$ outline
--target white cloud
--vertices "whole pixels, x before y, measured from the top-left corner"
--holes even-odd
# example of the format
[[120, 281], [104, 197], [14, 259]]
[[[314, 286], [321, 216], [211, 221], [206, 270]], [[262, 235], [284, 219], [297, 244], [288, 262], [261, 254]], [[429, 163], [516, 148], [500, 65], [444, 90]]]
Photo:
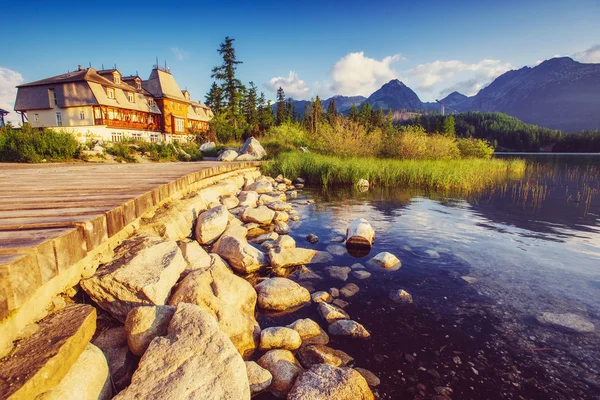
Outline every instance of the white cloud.
[[189, 56], [189, 53], [185, 51], [184, 50], [184, 49], [176, 47], [172, 47], [174, 48], [171, 48], [172, 53], [173, 53], [178, 61], [182, 61]]
[[392, 55], [379, 60], [372, 58], [366, 57], [363, 52], [356, 52], [347, 54], [333, 65], [331, 71], [331, 91], [337, 94], [350, 96], [357, 95], [368, 96], [378, 89], [384, 84], [391, 80], [399, 77], [398, 73], [392, 66], [394, 63], [404, 59], [398, 54]]
[[307, 86], [304, 80], [301, 80], [296, 72], [290, 71], [288, 77], [273, 77], [270, 81], [265, 83], [264, 86], [271, 91], [276, 92], [280, 86], [282, 87], [285, 93], [286, 97], [290, 97], [297, 100], [303, 100], [307, 99], [309, 94], [310, 90]]
[[588, 63], [600, 63], [600, 44], [597, 44], [588, 49], [584, 51], [573, 54], [573, 58], [581, 62]]
[[413, 68], [402, 72], [407, 76], [407, 83], [409, 86], [413, 85], [418, 92], [431, 92], [435, 90], [435, 86], [442, 84], [449, 81], [454, 81], [453, 85], [441, 91], [441, 93], [449, 93], [455, 90], [467, 95], [475, 95], [480, 89], [488, 84], [494, 79], [505, 72], [513, 68], [510, 63], [504, 63], [499, 60], [484, 59], [479, 62], [471, 64], [456, 60], [442, 61], [438, 60], [431, 63], [421, 64]]
[[16, 86], [24, 82], [24, 80], [21, 74], [8, 68], [0, 67], [0, 108], [4, 109], [12, 112], [5, 118], [9, 121], [16, 123], [22, 122], [20, 116], [13, 111], [17, 91]]

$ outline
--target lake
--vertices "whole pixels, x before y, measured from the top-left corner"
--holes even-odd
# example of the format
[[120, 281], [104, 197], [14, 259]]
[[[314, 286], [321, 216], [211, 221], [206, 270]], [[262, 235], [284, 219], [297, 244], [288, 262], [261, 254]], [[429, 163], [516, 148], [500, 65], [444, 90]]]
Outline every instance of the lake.
[[[333, 337], [329, 345], [354, 357], [353, 365], [373, 371], [382, 381], [377, 391], [381, 399], [600, 399], [600, 341], [597, 333], [577, 334], [542, 325], [534, 318], [541, 312], [578, 314], [600, 328], [600, 156], [596, 155], [517, 155], [530, 161], [525, 176], [468, 199], [453, 195], [376, 187], [362, 194], [354, 190], [310, 188], [300, 191], [296, 203], [302, 219], [289, 225], [299, 246], [334, 252], [334, 261], [326, 265], [348, 266], [361, 262], [373, 275], [362, 281], [351, 275], [347, 282], [331, 279], [322, 264], [310, 267], [324, 279], [306, 280], [297, 272], [290, 277], [315, 290], [340, 288], [349, 282], [356, 283], [362, 290], [348, 300], [347, 313], [371, 332], [371, 338], [364, 340]], [[369, 255], [356, 259], [331, 240], [344, 234], [349, 222], [356, 218], [368, 218], [376, 232], [375, 243]], [[259, 316], [261, 327], [283, 325], [308, 316], [327, 328], [313, 304], [292, 314], [277, 317]], [[386, 271], [368, 266], [366, 261], [381, 251], [393, 252], [403, 263], [398, 271]], [[414, 304], [396, 304], [387, 296], [392, 289], [404, 289], [412, 295]], [[303, 238], [311, 232], [321, 239], [313, 246]], [[315, 204], [299, 205], [306, 199], [314, 200]], [[268, 393], [257, 398], [271, 398]]]

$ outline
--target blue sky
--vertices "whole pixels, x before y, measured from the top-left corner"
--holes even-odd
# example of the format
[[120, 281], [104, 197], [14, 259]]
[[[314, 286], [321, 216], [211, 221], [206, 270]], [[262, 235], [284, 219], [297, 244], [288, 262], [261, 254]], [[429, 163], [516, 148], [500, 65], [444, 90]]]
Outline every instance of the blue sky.
[[431, 101], [456, 89], [470, 96], [506, 70], [530, 66], [554, 56], [571, 56], [584, 62], [600, 62], [600, 3], [596, 0], [570, 1], [555, 0], [537, 1], [379, 1], [371, 4], [365, 1], [322, 2], [307, 0], [302, 2], [268, 1], [191, 2], [187, 6], [176, 2], [122, 2], [118, 3], [69, 1], [55, 2], [31, 1], [26, 10], [20, 2], [2, 0], [2, 22], [0, 29], [3, 44], [0, 59], [0, 109], [14, 105], [14, 85], [60, 74], [91, 62], [94, 68], [116, 65], [123, 74], [139, 73], [142, 78], [147, 78], [157, 55], [161, 64], [166, 61], [182, 89], [187, 87], [194, 99], [202, 100], [211, 83], [210, 69], [220, 62], [216, 49], [227, 34], [235, 39], [238, 58], [244, 62], [238, 69], [240, 79], [246, 83], [251, 80], [272, 100], [276, 89], [280, 85], [293, 98], [329, 97], [334, 94], [367, 96], [390, 79], [399, 78], [415, 90], [422, 100]]

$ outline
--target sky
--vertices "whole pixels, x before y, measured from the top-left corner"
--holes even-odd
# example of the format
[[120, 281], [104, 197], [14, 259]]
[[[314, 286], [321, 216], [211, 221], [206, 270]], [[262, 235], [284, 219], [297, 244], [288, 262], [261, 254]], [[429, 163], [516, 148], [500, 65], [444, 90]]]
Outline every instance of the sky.
[[[221, 62], [216, 49], [226, 36], [234, 38], [239, 65], [238, 76], [245, 84], [251, 81], [273, 101], [278, 87], [282, 86], [287, 96], [297, 99], [326, 98], [336, 94], [368, 96], [391, 79], [399, 79], [412, 88], [423, 101], [433, 101], [456, 90], [471, 96], [507, 70], [534, 66], [544, 60], [558, 56], [569, 56], [579, 61], [600, 63], [600, 0], [442, 1], [320, 1], [306, 0], [299, 2], [285, 1], [172, 2], [130, 1], [117, 3], [69, 1], [52, 2], [31, 0], [25, 8], [16, 0], [0, 0], [2, 47], [0, 51], [0, 107], [12, 111], [17, 85], [75, 70], [79, 65], [97, 68], [116, 66], [125, 75], [138, 73], [144, 80], [148, 77], [157, 57], [161, 65], [167, 64], [181, 88], [189, 90], [193, 99], [202, 101], [212, 82], [210, 69]], [[21, 120], [13, 113], [8, 119]]]

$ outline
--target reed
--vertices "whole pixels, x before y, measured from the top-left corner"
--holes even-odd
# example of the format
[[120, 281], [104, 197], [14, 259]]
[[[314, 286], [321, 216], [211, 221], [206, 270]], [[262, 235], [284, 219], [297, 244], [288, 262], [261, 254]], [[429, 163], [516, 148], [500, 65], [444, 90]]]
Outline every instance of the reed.
[[430, 190], [468, 194], [484, 190], [510, 179], [520, 178], [525, 172], [526, 164], [524, 160], [508, 159], [455, 159], [433, 160], [406, 160], [353, 157], [346, 158], [312, 153], [289, 152], [280, 154], [277, 158], [262, 165], [264, 172], [274, 175], [281, 174], [290, 178], [303, 177], [313, 184], [318, 184], [324, 187], [339, 185], [356, 185], [360, 179], [367, 179], [372, 185], [391, 187], [409, 187]]

